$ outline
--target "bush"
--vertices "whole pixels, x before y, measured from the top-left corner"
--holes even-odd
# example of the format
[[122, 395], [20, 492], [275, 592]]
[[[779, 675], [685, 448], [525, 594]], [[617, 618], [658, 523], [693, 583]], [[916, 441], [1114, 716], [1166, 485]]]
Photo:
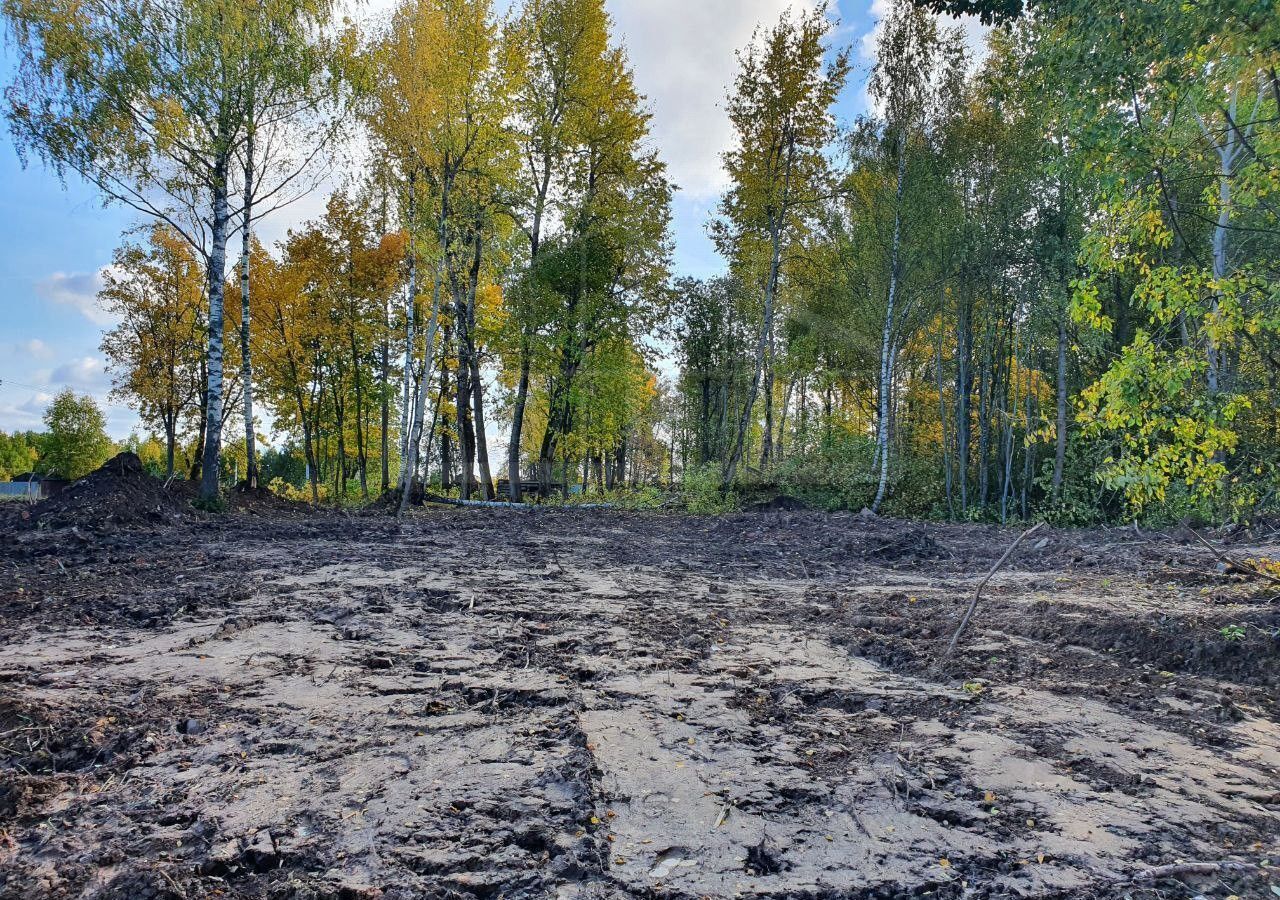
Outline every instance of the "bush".
[[[293, 501], [309, 503], [313, 500], [309, 482], [298, 488], [278, 476], [269, 481], [268, 489], [277, 496]], [[320, 502], [327, 502], [330, 492], [328, 484], [320, 483], [318, 489]]]
[[697, 515], [719, 515], [738, 509], [738, 497], [736, 493], [724, 490], [721, 481], [721, 473], [719, 465], [713, 461], [700, 466], [690, 467], [684, 474], [681, 484], [681, 499], [688, 512]]
[[876, 483], [872, 469], [873, 443], [865, 436], [834, 432], [811, 449], [787, 455], [774, 469], [777, 486], [784, 493], [797, 497], [811, 506], [828, 510], [859, 509], [870, 504], [875, 495]]

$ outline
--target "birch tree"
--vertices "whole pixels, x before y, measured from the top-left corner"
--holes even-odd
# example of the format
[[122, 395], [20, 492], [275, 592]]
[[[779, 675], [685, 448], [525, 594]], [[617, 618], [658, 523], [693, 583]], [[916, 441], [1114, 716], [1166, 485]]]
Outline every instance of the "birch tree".
[[206, 502], [217, 502], [224, 394], [224, 286], [227, 240], [233, 228], [234, 161], [246, 146], [255, 105], [252, 87], [295, 64], [289, 44], [327, 22], [330, 6], [316, 0], [283, 0], [250, 6], [228, 0], [129, 0], [119, 3], [91, 0], [70, 10], [47, 0], [5, 0], [3, 7], [18, 54], [17, 73], [8, 93], [7, 118], [21, 154], [33, 152], [61, 175], [73, 171], [97, 187], [108, 202], [119, 202], [167, 225], [183, 236], [205, 260], [207, 304], [207, 388], [201, 495]]
[[884, 108], [884, 143], [889, 147], [894, 169], [892, 208], [893, 219], [888, 266], [887, 291], [882, 329], [877, 386], [877, 440], [878, 486], [870, 509], [877, 512], [888, 491], [890, 461], [891, 395], [894, 353], [901, 311], [903, 211], [908, 172], [909, 153], [912, 142], [927, 138], [958, 94], [963, 75], [962, 45], [958, 33], [941, 31], [934, 16], [905, 2], [898, 2], [882, 24], [877, 60], [869, 84], [871, 97]]
[[[390, 27], [374, 51], [379, 74], [373, 94], [369, 122], [399, 169], [407, 195], [406, 209], [409, 238], [409, 336], [405, 367], [412, 370], [412, 388], [399, 484], [401, 514], [405, 510], [418, 464], [441, 309], [447, 259], [454, 237], [450, 228], [454, 188], [461, 171], [474, 160], [492, 120], [487, 110], [493, 102], [494, 58], [497, 47], [497, 27], [489, 0], [406, 0], [396, 10]], [[432, 263], [431, 297], [420, 360], [412, 361], [419, 312], [418, 261], [426, 256]], [[422, 234], [420, 221], [431, 221], [430, 234]]]
[[757, 33], [748, 47], [738, 54], [739, 70], [726, 107], [736, 135], [735, 147], [723, 157], [732, 185], [722, 201], [714, 235], [722, 253], [741, 267], [753, 246], [764, 246], [763, 306], [752, 377], [723, 474], [725, 485], [734, 483], [747, 438], [773, 332], [779, 286], [784, 277], [785, 256], [791, 242], [828, 187], [826, 160], [822, 152], [833, 135], [834, 123], [830, 110], [846, 79], [849, 68], [847, 51], [838, 51], [830, 64], [824, 63], [826, 40], [833, 28], [825, 4], [794, 19], [786, 17], [770, 29]]

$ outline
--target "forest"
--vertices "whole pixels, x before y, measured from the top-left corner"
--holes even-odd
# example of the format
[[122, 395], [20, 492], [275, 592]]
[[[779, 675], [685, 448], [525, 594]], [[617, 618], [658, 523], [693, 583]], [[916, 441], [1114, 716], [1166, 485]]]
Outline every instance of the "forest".
[[[1280, 897], [1280, 19], [1273, 0], [670, 0], [388, 0], [382, 8], [320, 0], [0, 0], [9, 66], [3, 109], [21, 163], [131, 223], [103, 243], [82, 203], [68, 220], [6, 197], [0, 387], [48, 388], [23, 406], [0, 397], [0, 900], [907, 900], [1259, 900]], [[715, 99], [714, 191], [681, 186], [689, 156], [641, 85]], [[91, 289], [81, 307], [18, 274], [50, 260]], [[77, 326], [92, 337], [110, 386], [59, 360]], [[96, 252], [112, 261], [86, 277], [67, 259]]]
[[[729, 184], [706, 227], [727, 269], [701, 281], [672, 271], [671, 180], [650, 136], [651, 113], [601, 0], [533, 0], [501, 12], [488, 0], [402, 2], [383, 27], [362, 32], [327, 2], [79, 4], [76, 16], [45, 0], [7, 0], [4, 13], [20, 61], [6, 98], [10, 132], [24, 157], [91, 183], [144, 218], [118, 249], [98, 301], [118, 322], [101, 340], [118, 396], [135, 408], [165, 470], [195, 479], [209, 504], [234, 480], [257, 486], [262, 445], [280, 457], [278, 491], [357, 506], [414, 484], [460, 499], [605, 499], [715, 511], [779, 493], [813, 506], [960, 520], [1046, 519], [1059, 524], [1248, 520], [1275, 510], [1280, 473], [1277, 169], [1277, 19], [1266, 3], [1234, 2], [1187, 14], [1180, 3], [895, 3], [880, 23], [863, 116], [842, 122], [832, 110], [855, 68], [825, 4], [759, 26], [722, 101], [736, 138], [723, 160]], [[302, 195], [332, 189], [322, 213], [271, 247], [257, 241], [259, 225]], [[976, 13], [992, 26], [976, 50], [947, 13]]]

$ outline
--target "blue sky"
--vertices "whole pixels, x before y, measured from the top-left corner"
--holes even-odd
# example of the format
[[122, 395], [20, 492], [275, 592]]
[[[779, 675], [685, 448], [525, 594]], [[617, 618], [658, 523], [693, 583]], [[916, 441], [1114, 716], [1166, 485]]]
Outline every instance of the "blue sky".
[[[126, 406], [109, 402], [110, 378], [103, 365], [99, 345], [106, 320], [93, 303], [102, 268], [108, 264], [124, 233], [143, 220], [123, 207], [103, 207], [94, 191], [71, 175], [65, 187], [35, 159], [24, 170], [7, 131], [0, 140], [0, 430], [39, 428], [42, 412], [52, 394], [65, 385], [94, 396], [104, 404], [112, 437], [125, 437], [138, 419]], [[773, 22], [785, 7], [808, 7], [813, 0], [607, 0], [620, 38], [627, 44], [640, 88], [648, 95], [655, 115], [654, 139], [682, 189], [674, 201], [675, 273], [706, 277], [724, 268], [703, 230], [723, 182], [717, 159], [730, 135], [719, 104], [735, 70], [732, 49], [746, 42], [756, 22]], [[870, 33], [882, 0], [840, 0], [837, 43], [854, 46], [855, 73], [837, 111], [845, 121], [863, 110]], [[269, 241], [320, 211], [324, 199], [319, 195], [286, 210], [264, 225], [263, 236]], [[12, 67], [8, 48], [0, 49], [0, 69], [7, 84]], [[390, 0], [374, 0], [367, 14], [372, 19], [384, 13]]]

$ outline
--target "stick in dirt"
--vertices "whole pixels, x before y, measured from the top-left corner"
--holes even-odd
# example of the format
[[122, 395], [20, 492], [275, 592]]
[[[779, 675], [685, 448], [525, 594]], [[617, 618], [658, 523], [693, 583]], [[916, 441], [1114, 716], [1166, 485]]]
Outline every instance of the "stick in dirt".
[[1191, 862], [1151, 867], [1137, 872], [1130, 880], [1136, 883], [1171, 877], [1180, 877], [1186, 875], [1210, 875], [1228, 872], [1246, 873], [1256, 871], [1258, 866], [1251, 863], [1229, 860], [1214, 862]]
[[981, 591], [1017, 548], [1023, 540], [1043, 527], [1044, 523], [1040, 522], [1020, 534], [997, 561], [978, 585], [975, 590], [974, 595], [945, 652], [939, 660], [939, 664], [949, 658], [955, 650], [959, 640], [970, 620], [980, 599]]
[[1236, 559], [1220, 550], [1195, 530], [1188, 527], [1189, 531], [1206, 547], [1212, 552], [1217, 559], [1225, 565], [1243, 574], [1254, 576], [1280, 583], [1280, 576], [1276, 576], [1257, 567]]

